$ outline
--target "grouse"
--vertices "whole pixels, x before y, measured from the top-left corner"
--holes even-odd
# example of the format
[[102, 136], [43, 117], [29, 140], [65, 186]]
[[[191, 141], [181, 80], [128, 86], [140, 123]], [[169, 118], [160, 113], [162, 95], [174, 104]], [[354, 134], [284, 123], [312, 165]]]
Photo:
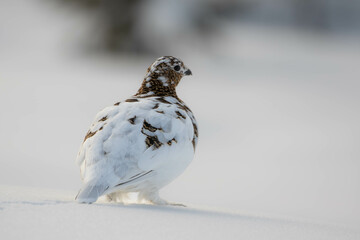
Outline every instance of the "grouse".
[[196, 120], [192, 112], [182, 100], [177, 96], [176, 88], [183, 76], [193, 75], [179, 58], [164, 56], [159, 58], [149, 67], [139, 90], [134, 96], [104, 109], [97, 114], [92, 125], [87, 133], [81, 146], [76, 161], [80, 168], [83, 185], [75, 199], [81, 203], [94, 203], [101, 195], [106, 195], [109, 200], [117, 202], [124, 202], [130, 192], [138, 192], [138, 202], [146, 202], [158, 205], [167, 205], [172, 204], [159, 197], [159, 190], [180, 175], [192, 161], [198, 139], [198, 128]]

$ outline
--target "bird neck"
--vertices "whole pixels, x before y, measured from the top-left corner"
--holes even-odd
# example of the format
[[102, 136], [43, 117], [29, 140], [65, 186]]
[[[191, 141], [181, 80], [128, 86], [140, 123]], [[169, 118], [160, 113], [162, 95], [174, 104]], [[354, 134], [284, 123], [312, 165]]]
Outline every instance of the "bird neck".
[[148, 72], [148, 73], [145, 77], [140, 88], [136, 94], [134, 96], [141, 97], [164, 96], [168, 96], [177, 97], [176, 91], [176, 87], [179, 82], [181, 78], [181, 74], [175, 74], [170, 72], [166, 72], [161, 74], [154, 72]]

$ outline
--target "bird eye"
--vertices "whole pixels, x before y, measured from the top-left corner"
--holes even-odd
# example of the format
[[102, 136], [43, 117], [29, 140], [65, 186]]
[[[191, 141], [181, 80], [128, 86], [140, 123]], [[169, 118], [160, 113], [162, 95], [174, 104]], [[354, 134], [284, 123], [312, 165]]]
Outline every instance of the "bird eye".
[[177, 71], [181, 70], [180, 69], [180, 67], [181, 66], [178, 65], [174, 66], [174, 70]]

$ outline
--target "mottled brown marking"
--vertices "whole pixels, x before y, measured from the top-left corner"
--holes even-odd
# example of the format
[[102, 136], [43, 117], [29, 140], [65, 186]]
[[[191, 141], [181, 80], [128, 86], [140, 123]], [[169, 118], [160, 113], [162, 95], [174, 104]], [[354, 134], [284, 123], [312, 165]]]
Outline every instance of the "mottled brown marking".
[[173, 141], [176, 143], [177, 143], [176, 139], [174, 137], [173, 139], [168, 141], [167, 143], [170, 147], [171, 146]]
[[176, 103], [176, 104], [180, 109], [185, 111], [186, 112], [191, 112], [191, 110], [183, 103]]
[[151, 64], [147, 69], [147, 73], [150, 72], [151, 68]]
[[138, 102], [140, 100], [136, 99], [129, 99], [125, 100], [125, 102]]
[[113, 105], [116, 106], [117, 106], [122, 102], [118, 102]]
[[156, 103], [152, 109], [157, 109], [159, 107], [159, 103]]
[[154, 127], [145, 120], [144, 120], [143, 124], [143, 128], [151, 132], [156, 132], [154, 131], [158, 130], [158, 128]]
[[105, 116], [99, 120], [100, 121], [98, 122], [105, 121], [109, 118], [106, 116]]
[[166, 104], [170, 104], [172, 103], [168, 101], [161, 97], [155, 99], [158, 101]]
[[175, 112], [178, 116], [178, 118], [186, 119], [186, 116], [182, 115], [179, 111], [175, 111]]
[[92, 132], [89, 130], [86, 135], [83, 141], [84, 142], [89, 138], [90, 138], [96, 134], [97, 132], [98, 131]]
[[180, 109], [185, 110], [185, 107], [180, 103], [176, 103], [176, 104]]
[[157, 136], [147, 136], [147, 137], [145, 141], [146, 144], [148, 148], [152, 146], [154, 146], [155, 150], [156, 149], [160, 148], [163, 144], [158, 140]]
[[164, 111], [156, 111], [157, 113], [164, 114]]
[[135, 116], [132, 118], [128, 119], [129, 122], [134, 125], [135, 123], [136, 116]]
[[192, 141], [192, 142], [194, 150], [195, 152], [196, 145], [196, 141], [194, 137]]
[[197, 138], [198, 136], [198, 130], [197, 125], [193, 122], [194, 133]]

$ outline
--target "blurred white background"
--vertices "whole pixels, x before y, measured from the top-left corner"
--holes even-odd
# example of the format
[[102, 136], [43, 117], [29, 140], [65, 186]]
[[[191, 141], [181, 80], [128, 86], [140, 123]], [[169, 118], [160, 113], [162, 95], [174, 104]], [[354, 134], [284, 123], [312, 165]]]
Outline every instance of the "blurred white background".
[[284, 1], [280, 0], [208, 1], [188, 1], [170, 0], [135, 1], [87, 0], [1, 0], [0, 5], [0, 184], [42, 187], [72, 191], [75, 196], [81, 184], [79, 170], [74, 161], [81, 142], [95, 114], [103, 108], [128, 97], [137, 91], [147, 67], [160, 55], [173, 55], [179, 57], [191, 68], [194, 76], [182, 80], [177, 93], [190, 107], [199, 121], [200, 141], [194, 161], [183, 175], [163, 190], [162, 194], [165, 199], [190, 205], [205, 206], [247, 214], [273, 215], [319, 222], [340, 224], [360, 229], [360, 82], [360, 15], [360, 3], [353, 1]]

